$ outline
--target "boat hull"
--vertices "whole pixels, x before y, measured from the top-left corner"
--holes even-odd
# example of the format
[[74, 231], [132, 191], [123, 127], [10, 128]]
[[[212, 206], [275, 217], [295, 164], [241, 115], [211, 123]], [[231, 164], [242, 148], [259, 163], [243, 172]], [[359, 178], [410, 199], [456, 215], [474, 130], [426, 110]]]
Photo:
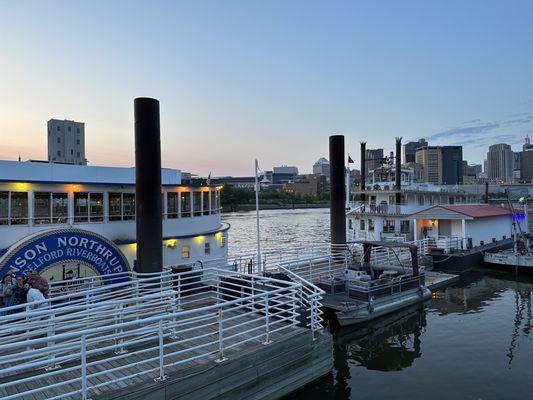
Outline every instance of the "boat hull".
[[372, 307], [368, 306], [358, 307], [351, 310], [350, 309], [336, 312], [338, 323], [342, 326], [346, 326], [358, 324], [366, 322], [415, 304], [422, 302], [431, 298], [431, 291], [426, 287], [424, 287], [419, 289], [411, 291], [373, 303]]
[[533, 256], [523, 255], [518, 255], [511, 251], [505, 251], [497, 253], [484, 253], [484, 262], [488, 264], [499, 266], [512, 267], [516, 267], [533, 268]]

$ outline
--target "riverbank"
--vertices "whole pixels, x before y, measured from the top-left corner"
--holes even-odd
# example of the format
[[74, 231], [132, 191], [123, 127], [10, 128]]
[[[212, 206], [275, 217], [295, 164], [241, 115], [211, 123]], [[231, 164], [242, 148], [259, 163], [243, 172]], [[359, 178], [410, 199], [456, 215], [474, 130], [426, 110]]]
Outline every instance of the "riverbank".
[[[259, 206], [260, 210], [273, 210], [296, 209], [306, 209], [329, 208], [329, 202], [319, 202], [317, 203], [299, 203], [277, 204], [260, 204]], [[253, 211], [255, 210], [255, 204], [239, 204], [235, 205], [222, 206], [222, 213], [236, 212]]]

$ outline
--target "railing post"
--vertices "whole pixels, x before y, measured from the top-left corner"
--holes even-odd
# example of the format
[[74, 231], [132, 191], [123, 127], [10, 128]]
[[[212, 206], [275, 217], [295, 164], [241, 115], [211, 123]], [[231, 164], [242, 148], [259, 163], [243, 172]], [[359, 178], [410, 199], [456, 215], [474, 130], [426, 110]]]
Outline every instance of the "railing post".
[[218, 307], [218, 326], [219, 348], [219, 357], [215, 361], [220, 363], [221, 362], [222, 362], [228, 359], [224, 356], [223, 330], [223, 316], [222, 307]]
[[163, 325], [163, 321], [161, 320], [159, 321], [158, 330], [158, 338], [159, 360], [159, 377], [154, 379], [155, 381], [159, 381], [159, 382], [163, 381], [167, 378], [166, 377], [164, 373], [164, 344]]
[[177, 275], [177, 310], [180, 311], [181, 309], [181, 275], [179, 272]]
[[81, 372], [82, 394], [82, 400], [87, 400], [88, 398], [87, 394], [88, 394], [87, 375], [87, 371], [86, 348], [86, 335], [82, 335], [81, 338]]
[[[124, 354], [128, 351], [124, 349], [123, 344], [124, 341], [122, 336], [123, 334], [123, 329], [121, 328], [119, 329], [115, 329], [115, 335], [118, 336], [120, 335], [120, 338], [115, 337], [115, 346], [117, 346], [114, 351], [115, 354]], [[123, 322], [123, 306], [124, 305], [120, 304], [115, 307], [115, 325], [120, 324]]]
[[265, 295], [265, 325], [266, 335], [265, 340], [263, 344], [267, 345], [271, 343], [270, 336], [270, 320], [269, 301], [269, 297], [267, 292]]
[[[49, 322], [47, 325], [47, 337], [51, 337], [54, 336], [55, 332], [55, 312], [52, 312], [51, 316], [50, 317]], [[50, 363], [45, 367], [46, 372], [47, 371], [52, 371], [61, 368], [61, 366], [60, 365], [55, 363], [55, 356], [53, 352], [54, 351], [52, 351], [48, 358]], [[51, 341], [47, 342], [47, 347], [51, 347], [54, 346], [55, 342], [56, 341]], [[49, 307], [51, 308], [50, 304]]]
[[315, 334], [315, 328], [317, 320], [317, 303], [316, 296], [312, 296], [310, 299], [310, 327], [312, 334], [312, 338], [313, 342], [316, 339]]

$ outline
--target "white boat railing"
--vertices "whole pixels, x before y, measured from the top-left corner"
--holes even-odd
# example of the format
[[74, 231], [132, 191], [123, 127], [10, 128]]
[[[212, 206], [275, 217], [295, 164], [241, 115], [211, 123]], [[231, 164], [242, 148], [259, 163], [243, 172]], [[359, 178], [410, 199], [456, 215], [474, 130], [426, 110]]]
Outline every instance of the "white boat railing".
[[463, 239], [457, 236], [430, 236], [427, 238], [429, 241], [429, 247], [434, 248], [442, 249], [445, 253], [449, 253], [454, 250], [461, 249], [462, 247]]
[[[322, 329], [321, 292], [312, 290], [314, 286], [301, 280], [290, 282], [268, 277], [216, 270], [211, 270], [201, 276], [202, 287], [191, 273], [161, 274], [158, 281], [155, 277], [133, 280], [146, 291], [138, 297], [133, 284], [127, 297], [125, 292], [120, 299], [70, 304], [66, 302], [60, 307], [52, 307], [56, 298], [46, 301], [47, 308], [30, 309], [2, 316], [0, 327], [0, 388], [3, 400], [24, 398], [35, 393], [50, 399], [69, 397], [87, 399], [94, 391], [140, 375], [163, 379], [168, 368], [195, 360], [224, 360], [231, 349], [249, 342], [269, 343], [300, 324], [302, 313], [307, 319], [306, 325], [313, 334]], [[202, 302], [179, 302], [197, 296]], [[143, 365], [142, 372], [131, 367]], [[187, 297], [182, 293], [189, 290]]]

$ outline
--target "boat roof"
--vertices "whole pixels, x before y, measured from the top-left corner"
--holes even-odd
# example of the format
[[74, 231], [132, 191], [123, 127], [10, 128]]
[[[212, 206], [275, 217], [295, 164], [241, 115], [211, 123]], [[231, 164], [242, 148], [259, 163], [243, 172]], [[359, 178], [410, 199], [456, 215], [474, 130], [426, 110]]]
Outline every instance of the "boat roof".
[[[135, 168], [98, 166], [77, 165], [30, 161], [22, 162], [16, 161], [0, 160], [0, 182], [7, 182], [50, 183], [72, 183], [95, 184], [130, 185], [135, 184]], [[181, 185], [181, 171], [177, 169], [161, 168], [162, 185]]]
[[486, 204], [462, 204], [460, 205], [436, 205], [412, 214], [412, 216], [422, 215], [427, 215], [433, 210], [439, 209], [453, 212], [471, 218], [484, 218], [488, 217], [512, 215], [513, 213], [510, 209], [496, 205]]

